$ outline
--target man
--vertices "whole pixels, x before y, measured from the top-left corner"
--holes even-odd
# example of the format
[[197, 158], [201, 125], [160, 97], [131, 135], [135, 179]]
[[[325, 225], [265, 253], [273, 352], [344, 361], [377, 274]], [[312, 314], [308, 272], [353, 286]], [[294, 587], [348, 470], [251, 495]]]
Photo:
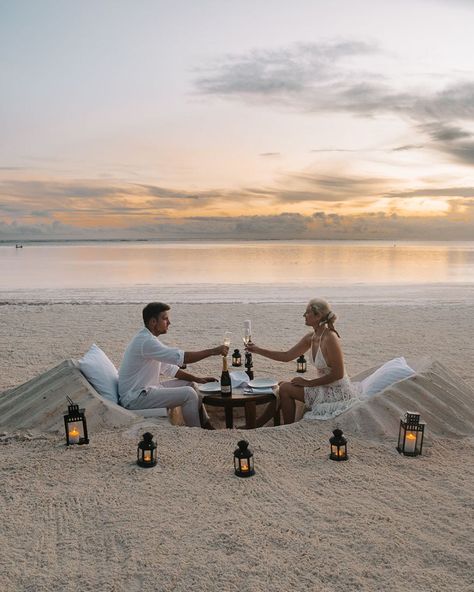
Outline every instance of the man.
[[[194, 363], [211, 356], [227, 355], [228, 347], [223, 345], [213, 348], [199, 351], [189, 352], [166, 346], [159, 339], [159, 335], [166, 334], [170, 325], [169, 306], [163, 303], [153, 302], [144, 307], [142, 314], [145, 327], [138, 332], [127, 347], [120, 368], [118, 381], [120, 404], [129, 410], [181, 406], [184, 420], [187, 426], [213, 429], [197, 392], [191, 385], [192, 382], [203, 383], [215, 380], [211, 377], [197, 377], [180, 369], [183, 364]], [[160, 382], [160, 375], [172, 376], [175, 380]]]

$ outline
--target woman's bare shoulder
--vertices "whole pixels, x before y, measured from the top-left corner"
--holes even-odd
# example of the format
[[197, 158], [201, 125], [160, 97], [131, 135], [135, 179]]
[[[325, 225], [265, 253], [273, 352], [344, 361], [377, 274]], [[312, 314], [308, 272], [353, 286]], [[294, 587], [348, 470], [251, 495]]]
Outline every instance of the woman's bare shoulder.
[[324, 338], [323, 339], [326, 345], [330, 346], [332, 345], [336, 345], [340, 346], [340, 342], [339, 338], [335, 332], [330, 330], [326, 330], [324, 334]]

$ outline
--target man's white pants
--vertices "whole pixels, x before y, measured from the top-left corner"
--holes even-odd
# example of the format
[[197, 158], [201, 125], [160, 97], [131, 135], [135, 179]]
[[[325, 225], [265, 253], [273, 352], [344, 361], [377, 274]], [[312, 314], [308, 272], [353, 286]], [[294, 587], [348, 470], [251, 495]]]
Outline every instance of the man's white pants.
[[[141, 392], [138, 397], [126, 406], [128, 410], [158, 408], [172, 408], [181, 406], [184, 420], [187, 426], [192, 427], [201, 427], [199, 412], [202, 403], [201, 398], [191, 382], [177, 379], [167, 380], [163, 382], [158, 386], [148, 387]], [[204, 422], [208, 418], [207, 413], [203, 407]]]

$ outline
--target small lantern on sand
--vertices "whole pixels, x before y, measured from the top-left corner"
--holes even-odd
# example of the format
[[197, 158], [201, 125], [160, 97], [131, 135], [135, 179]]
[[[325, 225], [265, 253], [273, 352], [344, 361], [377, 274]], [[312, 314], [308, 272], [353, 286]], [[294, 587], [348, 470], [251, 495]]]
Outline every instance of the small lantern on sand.
[[79, 444], [80, 445], [89, 443], [85, 413], [85, 409], [79, 409], [79, 406], [72, 401], [69, 396], [67, 397], [68, 403], [68, 411], [64, 416], [66, 440], [67, 446], [75, 444]]
[[154, 466], [157, 464], [156, 445], [153, 439], [153, 435], [147, 431], [143, 436], [141, 441], [139, 442], [137, 450], [137, 464], [144, 468], [149, 468]]
[[251, 476], [255, 474], [254, 467], [254, 463], [253, 454], [248, 447], [249, 443], [244, 440], [238, 441], [238, 448], [234, 452], [234, 463], [235, 475], [242, 477], [247, 477]]
[[307, 363], [305, 358], [304, 355], [302, 355], [297, 358], [297, 372], [300, 373], [305, 373], [307, 370]]
[[407, 411], [404, 417], [400, 419], [399, 435], [397, 449], [399, 453], [408, 456], [416, 456], [421, 455], [424, 435], [424, 431], [426, 424], [420, 421], [420, 414], [418, 413]]
[[333, 435], [330, 439], [330, 449], [331, 447], [330, 458], [331, 460], [340, 461], [348, 460], [347, 449], [347, 441], [343, 434], [342, 429], [337, 428], [333, 431]]

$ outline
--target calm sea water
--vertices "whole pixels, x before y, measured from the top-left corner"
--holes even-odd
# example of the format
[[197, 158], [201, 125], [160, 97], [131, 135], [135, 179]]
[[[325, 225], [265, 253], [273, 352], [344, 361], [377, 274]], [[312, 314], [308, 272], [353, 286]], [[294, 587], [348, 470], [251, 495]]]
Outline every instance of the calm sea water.
[[322, 241], [267, 241], [263, 242], [189, 243], [155, 243], [129, 242], [25, 244], [21, 250], [10, 244], [0, 246], [0, 298], [1, 302], [142, 302], [159, 299], [171, 302], [305, 302], [311, 297], [320, 296], [339, 302], [381, 303], [412, 302], [472, 302], [474, 282], [474, 242], [422, 242]]

